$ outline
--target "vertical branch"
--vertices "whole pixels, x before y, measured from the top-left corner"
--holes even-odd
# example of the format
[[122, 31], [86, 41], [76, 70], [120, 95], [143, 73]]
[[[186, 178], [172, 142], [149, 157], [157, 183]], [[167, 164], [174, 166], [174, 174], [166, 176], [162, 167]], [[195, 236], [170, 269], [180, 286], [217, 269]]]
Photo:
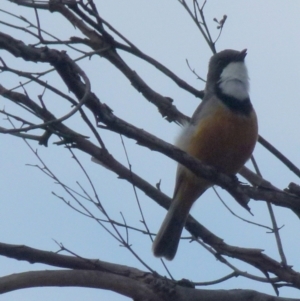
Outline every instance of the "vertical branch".
[[[266, 203], [270, 216], [272, 224], [273, 230], [275, 237], [278, 249], [282, 261], [282, 265], [287, 266], [287, 261], [284, 253], [282, 244], [281, 239], [279, 233], [279, 229], [281, 228], [278, 228], [275, 216], [271, 203], [267, 201]], [[262, 177], [262, 175], [255, 160], [253, 156], [251, 156], [251, 160], [253, 165], [255, 169], [257, 174], [261, 177]]]

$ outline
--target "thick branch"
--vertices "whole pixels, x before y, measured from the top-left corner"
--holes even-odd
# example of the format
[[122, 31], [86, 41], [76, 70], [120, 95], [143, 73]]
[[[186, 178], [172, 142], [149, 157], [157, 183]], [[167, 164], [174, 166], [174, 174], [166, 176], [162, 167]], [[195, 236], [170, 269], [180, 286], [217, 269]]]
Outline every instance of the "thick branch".
[[130, 277], [125, 277], [108, 272], [104, 272], [85, 270], [50, 270], [46, 271], [34, 271], [15, 274], [0, 278], [0, 294], [9, 292], [20, 289], [38, 287], [77, 287], [94, 288], [110, 290], [122, 295], [132, 298], [134, 300], [160, 300], [157, 296], [149, 287], [149, 286], [141, 282], [130, 279]]
[[31, 248], [24, 246], [9, 245], [0, 243], [0, 254], [15, 259], [28, 261], [31, 263], [40, 263], [57, 266], [64, 268], [72, 268], [76, 270], [67, 270], [35, 271], [10, 275], [0, 278], [0, 294], [19, 289], [45, 286], [74, 287], [81, 287], [107, 289], [131, 298], [137, 301], [160, 301], [164, 300], [181, 301], [216, 301], [220, 300], [225, 301], [256, 300], [267, 301], [295, 301], [300, 299], [280, 298], [274, 297], [248, 290], [203, 290], [184, 287], [175, 282], [159, 276], [128, 267], [96, 260], [63, 255]]
[[263, 253], [263, 250], [257, 249], [242, 248], [226, 244], [223, 239], [215, 235], [206, 228], [200, 224], [194, 219], [190, 216], [186, 225], [186, 229], [197, 237], [201, 237], [203, 241], [215, 249], [217, 253], [241, 260], [257, 268], [265, 274], [271, 273], [277, 276], [280, 279], [277, 281], [284, 281], [287, 283], [293, 284], [296, 287], [300, 288], [300, 274], [292, 269], [292, 267], [284, 265], [271, 258]]

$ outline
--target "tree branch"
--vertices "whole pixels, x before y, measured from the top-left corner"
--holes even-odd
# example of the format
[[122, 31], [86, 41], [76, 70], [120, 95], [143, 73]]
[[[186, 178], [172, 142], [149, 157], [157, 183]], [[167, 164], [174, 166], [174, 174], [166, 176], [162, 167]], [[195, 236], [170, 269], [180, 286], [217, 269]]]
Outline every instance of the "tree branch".
[[226, 301], [238, 301], [243, 300], [258, 301], [295, 301], [300, 299], [280, 298], [271, 296], [248, 290], [206, 290], [189, 288], [155, 274], [151, 274], [140, 270], [124, 266], [96, 260], [63, 255], [31, 248], [24, 246], [11, 245], [0, 243], [0, 254], [8, 257], [33, 263], [41, 263], [64, 268], [69, 268], [74, 270], [59, 270], [33, 271], [5, 276], [0, 278], [0, 293], [4, 293], [19, 289], [46, 286], [73, 287], [83, 287], [105, 289], [110, 290], [131, 298], [137, 301], [161, 301], [165, 300], [184, 301], [215, 301], [219, 300]]
[[68, 271], [62, 270], [48, 270], [46, 271], [34, 271], [14, 274], [0, 278], [0, 294], [5, 293], [20, 289], [38, 287], [77, 287], [94, 288], [110, 290], [133, 299], [134, 300], [159, 300], [156, 294], [152, 291], [148, 285], [142, 282], [133, 280], [128, 277], [117, 275], [109, 272], [105, 272], [86, 270], [72, 270]]

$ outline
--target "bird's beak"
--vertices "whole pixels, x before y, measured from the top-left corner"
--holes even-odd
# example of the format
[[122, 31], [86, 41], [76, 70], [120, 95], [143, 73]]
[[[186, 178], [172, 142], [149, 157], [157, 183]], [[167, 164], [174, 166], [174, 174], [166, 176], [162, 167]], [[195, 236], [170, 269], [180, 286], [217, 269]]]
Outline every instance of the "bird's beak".
[[239, 54], [239, 57], [244, 60], [247, 54], [247, 49], [242, 50]]

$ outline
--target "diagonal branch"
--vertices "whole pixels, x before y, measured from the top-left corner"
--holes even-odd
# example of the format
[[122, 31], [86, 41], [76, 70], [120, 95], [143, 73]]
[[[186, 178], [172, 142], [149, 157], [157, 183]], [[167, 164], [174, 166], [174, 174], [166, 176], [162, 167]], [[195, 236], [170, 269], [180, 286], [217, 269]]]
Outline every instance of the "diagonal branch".
[[[284, 267], [279, 263], [265, 255], [259, 250], [254, 250], [232, 246], [225, 244], [222, 239], [213, 234], [207, 229], [197, 222], [191, 217], [189, 217], [186, 227], [194, 236], [199, 237], [206, 243], [210, 245], [219, 253], [231, 257], [237, 258], [254, 266], [263, 271], [272, 273], [278, 276], [282, 281], [291, 282], [300, 287], [300, 276], [289, 267]], [[59, 135], [68, 137], [68, 141], [75, 147], [89, 154], [105, 164], [109, 168], [120, 175], [120, 177], [127, 180], [141, 189], [152, 198], [159, 202], [163, 207], [168, 208], [171, 200], [158, 190], [133, 173], [118, 162], [106, 151], [100, 149], [82, 136], [73, 132], [61, 123], [55, 125], [57, 131], [59, 131]], [[136, 129], [136, 135], [141, 137], [148, 147], [158, 150], [163, 150], [168, 156], [180, 161], [199, 175], [205, 175], [211, 179], [213, 179], [215, 175], [220, 182], [224, 186], [228, 185], [232, 187], [235, 185], [237, 190], [246, 191], [250, 195], [254, 193], [259, 194], [258, 188], [252, 188], [240, 186], [231, 178], [227, 176], [219, 174], [211, 168], [205, 166], [195, 159], [189, 156], [180, 150], [143, 131]], [[273, 202], [278, 199], [274, 195], [281, 193], [285, 201], [289, 199], [289, 195], [285, 193], [276, 191], [261, 190], [266, 193], [266, 199], [270, 198]], [[109, 115], [110, 122], [114, 124], [120, 122], [114, 115]], [[20, 93], [12, 92], [6, 92], [3, 96], [10, 97]], [[293, 204], [299, 203], [299, 198], [293, 197]], [[49, 118], [53, 118], [52, 114]]]

